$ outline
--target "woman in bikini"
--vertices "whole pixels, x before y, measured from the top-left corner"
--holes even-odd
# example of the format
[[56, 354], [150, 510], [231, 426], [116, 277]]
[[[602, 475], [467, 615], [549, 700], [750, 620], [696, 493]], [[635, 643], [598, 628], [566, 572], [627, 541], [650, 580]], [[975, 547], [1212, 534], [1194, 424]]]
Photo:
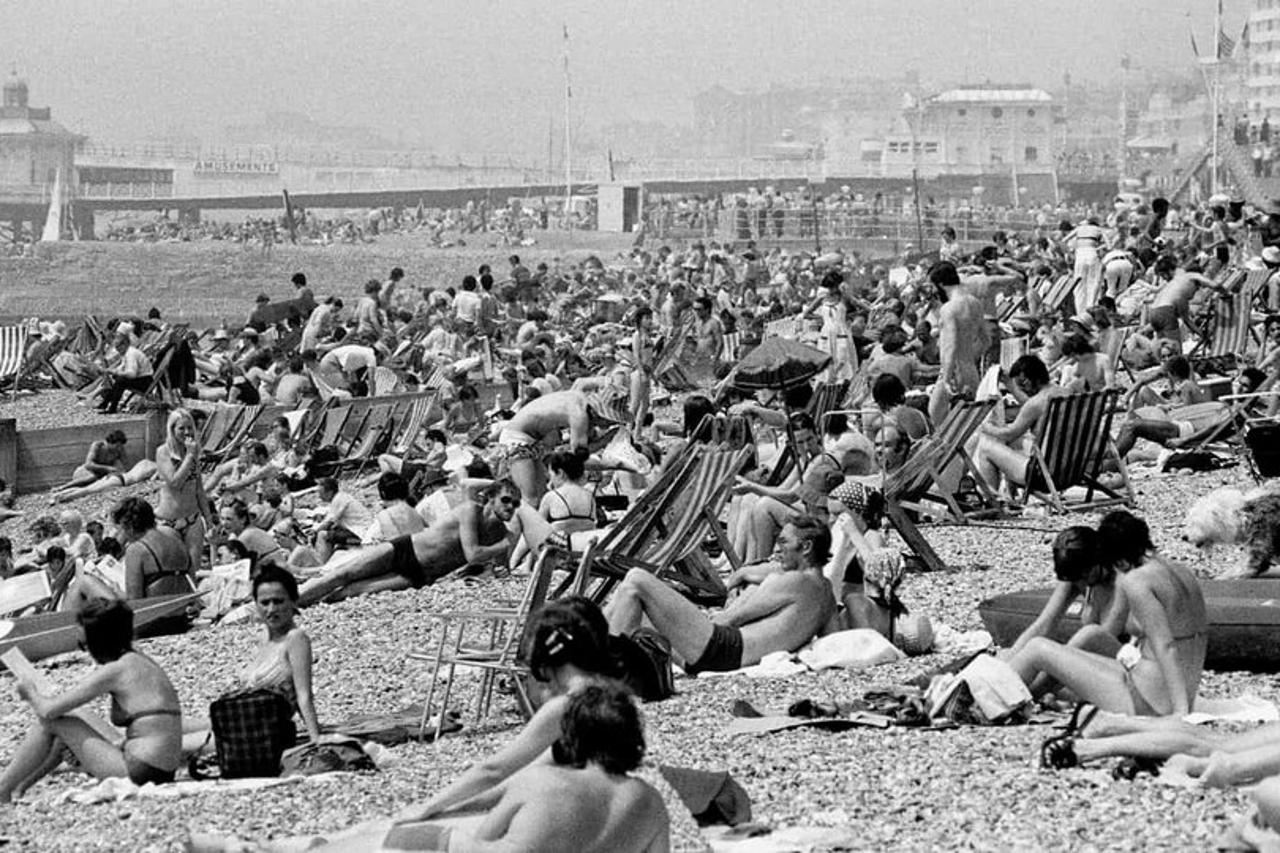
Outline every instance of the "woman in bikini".
[[[125, 593], [128, 600], [159, 596], [191, 593], [195, 590], [194, 575], [186, 545], [178, 534], [166, 527], [157, 527], [154, 511], [149, 503], [140, 497], [130, 497], [120, 502], [112, 511], [112, 519], [118, 529], [117, 537], [124, 546]], [[184, 632], [188, 627], [196, 611], [190, 611], [148, 623], [145, 629], [147, 636]]]
[[[132, 649], [133, 615], [127, 604], [117, 601], [92, 601], [77, 617], [84, 633], [84, 645], [99, 667], [75, 687], [48, 697], [27, 680], [18, 680], [17, 690], [39, 718], [0, 777], [0, 802], [9, 802], [60, 765], [64, 746], [77, 758], [82, 768], [98, 778], [126, 778], [136, 784], [172, 782], [181, 758], [181, 712], [176, 691], [162, 668], [151, 658]], [[83, 720], [69, 714], [104, 694], [112, 697], [111, 721], [125, 729], [123, 743], [107, 738]]]
[[[1091, 651], [1073, 648], [1039, 637], [1030, 640], [1008, 663], [1029, 684], [1041, 673], [1047, 674], [1084, 701], [1103, 711], [1137, 716], [1181, 718], [1190, 712], [1198, 690], [1207, 644], [1207, 616], [1203, 593], [1191, 571], [1156, 554], [1145, 522], [1121, 509], [1105, 515], [1098, 526], [1099, 562], [1117, 571], [1118, 621], [1130, 639], [1128, 644], [1095, 642]], [[1092, 714], [1087, 715], [1063, 735], [1047, 740], [1041, 755], [1044, 764], [1055, 767], [1071, 766], [1078, 762], [1074, 736], [1084, 728]]]
[[184, 542], [191, 566], [200, 567], [206, 542], [206, 532], [212, 525], [212, 514], [207, 495], [202, 485], [199, 468], [201, 448], [193, 417], [187, 409], [177, 409], [170, 413], [167, 424], [167, 439], [155, 452], [155, 466], [161, 481], [157, 507], [155, 513], [158, 523], [175, 532]]
[[585, 469], [586, 453], [562, 450], [552, 453], [548, 458], [547, 463], [551, 476], [549, 490], [544, 494], [538, 510], [544, 519], [550, 523], [553, 532], [565, 537], [580, 531], [596, 529], [597, 525], [595, 498], [592, 492], [582, 485]]
[[123, 474], [126, 470], [124, 465], [126, 437], [121, 430], [113, 430], [102, 439], [92, 442], [83, 463], [75, 469], [70, 480], [65, 484], [55, 489], [55, 497], [58, 492], [86, 486], [111, 475]]

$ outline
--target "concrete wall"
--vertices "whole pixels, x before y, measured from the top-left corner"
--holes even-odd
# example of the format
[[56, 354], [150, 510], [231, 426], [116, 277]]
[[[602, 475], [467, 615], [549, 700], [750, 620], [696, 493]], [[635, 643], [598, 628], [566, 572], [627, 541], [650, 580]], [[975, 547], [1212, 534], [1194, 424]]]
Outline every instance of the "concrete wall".
[[126, 457], [130, 466], [144, 457], [150, 458], [164, 435], [165, 413], [157, 412], [150, 416], [99, 424], [28, 431], [15, 431], [12, 418], [0, 420], [0, 476], [10, 482], [19, 494], [45, 491], [66, 481], [84, 458], [90, 444], [114, 429], [122, 430], [127, 438]]

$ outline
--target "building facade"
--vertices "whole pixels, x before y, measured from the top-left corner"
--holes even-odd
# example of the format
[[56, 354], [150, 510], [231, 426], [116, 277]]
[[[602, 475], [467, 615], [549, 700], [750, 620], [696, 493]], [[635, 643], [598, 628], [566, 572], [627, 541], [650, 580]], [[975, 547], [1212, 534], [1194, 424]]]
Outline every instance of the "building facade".
[[1252, 0], [1247, 26], [1248, 42], [1246, 59], [1245, 88], [1245, 107], [1252, 120], [1259, 122], [1266, 116], [1273, 122], [1280, 120], [1280, 0]]
[[75, 183], [74, 167], [76, 148], [85, 140], [51, 119], [51, 109], [30, 107], [28, 85], [15, 76], [4, 84], [0, 106], [0, 221], [12, 223], [15, 239], [24, 225], [33, 233], [46, 216], [57, 176], [61, 172], [65, 203], [71, 200]]

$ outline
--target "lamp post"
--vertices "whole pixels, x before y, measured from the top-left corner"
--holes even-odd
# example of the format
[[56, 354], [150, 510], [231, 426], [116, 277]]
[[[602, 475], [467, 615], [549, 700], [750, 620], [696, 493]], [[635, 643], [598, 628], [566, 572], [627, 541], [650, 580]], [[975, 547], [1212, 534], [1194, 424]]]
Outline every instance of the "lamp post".
[[[912, 160], [912, 182], [914, 207], [917, 229], [917, 245], [920, 251], [924, 251], [924, 240], [920, 200], [920, 191], [918, 174], [919, 168], [919, 147], [918, 134], [922, 120], [923, 104], [920, 98], [909, 93], [905, 93], [903, 99], [904, 117], [908, 126], [910, 136]], [[913, 112], [915, 117], [914, 122], [912, 118]]]

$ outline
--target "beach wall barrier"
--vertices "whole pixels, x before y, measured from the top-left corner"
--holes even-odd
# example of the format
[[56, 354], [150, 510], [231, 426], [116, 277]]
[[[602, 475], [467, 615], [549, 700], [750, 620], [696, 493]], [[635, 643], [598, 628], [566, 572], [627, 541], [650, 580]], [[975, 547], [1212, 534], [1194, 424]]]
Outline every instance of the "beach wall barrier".
[[126, 458], [130, 465], [142, 458], [151, 458], [164, 436], [165, 413], [158, 411], [145, 416], [95, 424], [35, 430], [17, 430], [15, 419], [0, 419], [0, 476], [10, 483], [18, 494], [46, 491], [67, 481], [73, 472], [83, 461], [90, 444], [116, 428], [126, 435]]

